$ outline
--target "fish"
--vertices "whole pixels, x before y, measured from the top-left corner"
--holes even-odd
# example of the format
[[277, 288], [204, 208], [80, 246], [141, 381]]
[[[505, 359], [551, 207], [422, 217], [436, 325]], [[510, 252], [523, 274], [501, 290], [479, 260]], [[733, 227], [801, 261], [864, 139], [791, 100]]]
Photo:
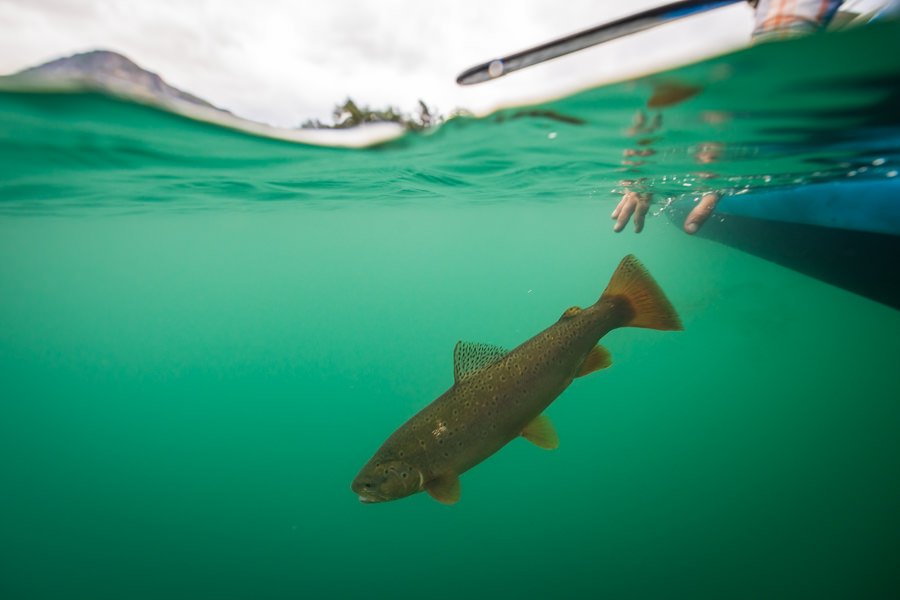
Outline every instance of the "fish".
[[514, 439], [522, 437], [543, 449], [553, 449], [559, 446], [558, 432], [544, 411], [575, 379], [611, 366], [610, 352], [597, 342], [612, 329], [623, 327], [638, 327], [669, 331], [683, 330], [680, 318], [660, 287], [637, 258], [630, 254], [623, 258], [597, 302], [585, 308], [573, 306], [565, 310], [558, 321], [510, 351], [494, 345], [459, 341], [454, 348], [454, 383], [448, 390], [393, 432], [354, 478], [350, 488], [365, 505], [401, 499], [423, 491], [442, 504], [455, 504], [461, 497], [460, 475], [482, 462]]

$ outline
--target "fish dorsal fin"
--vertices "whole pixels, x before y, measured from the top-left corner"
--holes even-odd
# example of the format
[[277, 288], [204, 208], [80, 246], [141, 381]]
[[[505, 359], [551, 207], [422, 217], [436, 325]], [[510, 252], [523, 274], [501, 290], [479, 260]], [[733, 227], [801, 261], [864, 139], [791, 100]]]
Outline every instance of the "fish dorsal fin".
[[597, 345], [590, 351], [581, 368], [577, 376], [580, 377], [587, 375], [595, 371], [607, 368], [612, 364], [610, 352], [603, 346]]
[[459, 477], [454, 473], [448, 472], [426, 483], [424, 487], [425, 491], [434, 499], [444, 504], [454, 504], [460, 499], [461, 493], [461, 489]]
[[455, 381], [459, 381], [508, 354], [508, 350], [495, 345], [458, 341], [454, 349], [454, 371]]
[[526, 439], [541, 448], [549, 450], [558, 448], [559, 444], [559, 440], [557, 432], [550, 418], [542, 413], [526, 425], [521, 434]]

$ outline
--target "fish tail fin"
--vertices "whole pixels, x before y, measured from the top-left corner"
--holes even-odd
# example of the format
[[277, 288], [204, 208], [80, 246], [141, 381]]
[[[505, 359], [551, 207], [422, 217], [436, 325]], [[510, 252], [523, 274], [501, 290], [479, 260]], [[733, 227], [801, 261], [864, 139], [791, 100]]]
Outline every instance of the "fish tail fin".
[[610, 301], [618, 304], [624, 302], [629, 308], [627, 319], [620, 327], [639, 327], [670, 331], [683, 330], [680, 318], [662, 290], [639, 260], [632, 255], [628, 255], [621, 262], [612, 276], [599, 301]]

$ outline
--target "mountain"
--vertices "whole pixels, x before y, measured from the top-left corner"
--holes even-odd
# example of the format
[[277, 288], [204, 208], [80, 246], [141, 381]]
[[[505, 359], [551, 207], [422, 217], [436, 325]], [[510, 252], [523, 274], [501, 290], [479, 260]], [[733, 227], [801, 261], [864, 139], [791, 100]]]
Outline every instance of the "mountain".
[[166, 104], [173, 100], [177, 103], [183, 102], [227, 112], [196, 96], [168, 84], [157, 74], [144, 69], [125, 56], [108, 50], [96, 50], [58, 59], [0, 78], [3, 84], [17, 87], [74, 86], [87, 87], [134, 99]]
[[285, 129], [247, 120], [167, 83], [158, 75], [142, 68], [121, 54], [103, 50], [96, 50], [59, 59], [6, 76], [0, 76], [0, 93], [62, 93], [94, 91], [154, 107], [195, 120], [211, 123], [250, 134], [284, 141], [325, 146], [359, 148], [378, 144], [400, 137], [405, 132], [402, 125], [392, 122], [384, 122], [343, 129]]

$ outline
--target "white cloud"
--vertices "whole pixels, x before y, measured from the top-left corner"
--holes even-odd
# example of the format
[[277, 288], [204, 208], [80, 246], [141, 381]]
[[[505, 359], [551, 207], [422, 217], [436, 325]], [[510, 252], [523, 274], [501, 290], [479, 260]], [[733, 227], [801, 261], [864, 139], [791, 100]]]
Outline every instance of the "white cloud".
[[468, 66], [661, 3], [650, 0], [619, 3], [573, 0], [564, 3], [536, 0], [501, 2], [466, 0], [444, 3], [405, 0], [312, 2], [273, 0], [0, 0], [0, 72], [7, 73], [75, 52], [101, 47], [121, 52], [175, 85], [246, 117], [289, 127], [309, 118], [328, 118], [333, 105], [348, 96], [373, 106], [395, 105], [411, 111], [419, 97], [446, 112], [460, 105], [477, 110], [526, 98], [537, 98], [637, 70], [646, 71], [659, 64], [697, 57], [744, 43], [750, 33], [750, 10], [741, 4], [609, 44], [481, 86], [462, 88], [455, 85], [455, 75]]

